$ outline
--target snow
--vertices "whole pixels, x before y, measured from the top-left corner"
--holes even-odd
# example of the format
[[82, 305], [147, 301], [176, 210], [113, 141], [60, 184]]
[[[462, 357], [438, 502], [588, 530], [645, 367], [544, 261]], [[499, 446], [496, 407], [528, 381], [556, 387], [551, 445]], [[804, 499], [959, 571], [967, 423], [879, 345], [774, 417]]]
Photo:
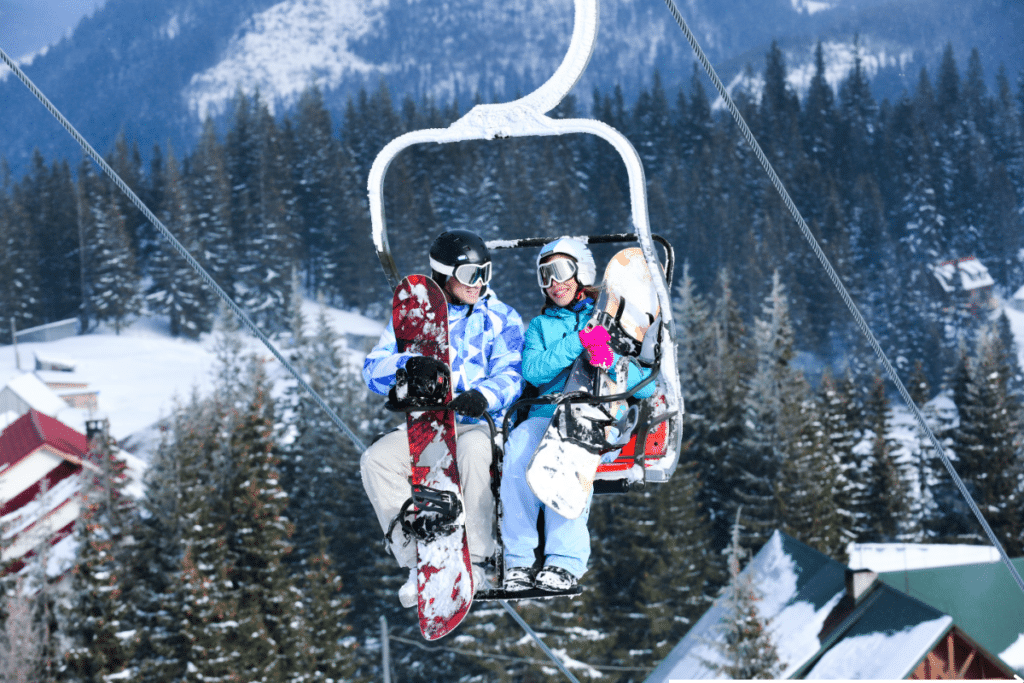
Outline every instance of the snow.
[[999, 653], [999, 657], [1012, 668], [1019, 672], [1024, 670], [1024, 634], [1021, 634], [1013, 644], [1001, 653]]
[[[60, 373], [68, 381], [87, 382], [89, 389], [98, 392], [98, 415], [109, 418], [111, 435], [120, 442], [130, 441], [137, 448], [136, 455], [145, 461], [149, 451], [159, 441], [159, 432], [154, 425], [171, 414], [176, 400], [186, 401], [195, 387], [204, 394], [212, 390], [215, 340], [212, 334], [203, 335], [198, 341], [171, 338], [166, 332], [166, 321], [144, 317], [117, 335], [107, 330], [50, 342], [22, 343], [17, 346], [22, 359], [33, 354], [67, 359], [76, 366], [75, 373]], [[326, 308], [328, 323], [341, 335], [377, 338], [384, 327], [382, 323], [354, 313]], [[62, 410], [57, 417], [75, 429], [84, 432], [84, 420], [89, 414], [69, 408], [39, 381], [21, 380], [27, 385], [42, 386], [49, 394], [47, 413], [58, 407]], [[17, 375], [13, 347], [4, 345], [0, 350], [0, 380]], [[320, 307], [316, 302], [306, 300], [302, 306], [308, 328], [315, 326]], [[269, 352], [257, 340], [246, 336], [247, 348], [263, 357], [270, 357]], [[21, 377], [35, 378], [30, 373]], [[270, 367], [279, 366], [274, 360]]]
[[862, 543], [851, 543], [847, 547], [850, 569], [869, 569], [878, 573], [986, 563], [1001, 561], [997, 551], [993, 546], [942, 544], [863, 543]]
[[791, 0], [792, 5], [795, 10], [800, 13], [805, 13], [812, 15], [822, 11], [828, 10], [834, 8], [834, 3], [817, 0]]
[[1009, 320], [1012, 332], [1017, 345], [1018, 355], [1018, 362], [1021, 367], [1024, 367], [1024, 311], [1019, 311], [1005, 305], [1002, 310]]
[[[314, 83], [325, 89], [338, 85], [344, 76], [354, 73], [367, 73], [377, 68], [358, 57], [349, 50], [349, 44], [368, 34], [379, 20], [380, 14], [388, 5], [388, 0], [285, 0], [254, 16], [239, 29], [214, 67], [193, 76], [183, 95], [191, 109], [201, 121], [209, 114], [222, 113], [237, 91], [272, 93], [287, 105], [295, 102], [303, 90]], [[267, 104], [273, 112], [275, 102], [268, 100]]]
[[[825, 69], [824, 77], [834, 92], [838, 92], [839, 87], [849, 76], [854, 66], [856, 56], [860, 55], [862, 71], [870, 81], [881, 69], [892, 67], [902, 68], [913, 61], [913, 51], [885, 44], [874, 45], [869, 37], [861, 36], [859, 47], [852, 42], [834, 41], [821, 41]], [[784, 54], [787, 66], [786, 83], [801, 97], [805, 96], [816, 71], [815, 54], [816, 44], [798, 52], [789, 51]], [[727, 85], [727, 90], [734, 95], [739, 89], [747, 93], [754, 101], [759, 102], [765, 85], [763, 73], [740, 71]], [[809, 14], [832, 7], [822, 7], [827, 4], [810, 0], [791, 0], [795, 5], [807, 6]], [[724, 108], [724, 103], [719, 96], [713, 104], [713, 109], [717, 111]], [[812, 11], [811, 6], [819, 7]]]
[[805, 677], [809, 679], [898, 680], [907, 676], [906, 662], [920, 660], [929, 652], [936, 641], [952, 624], [951, 617], [943, 616], [894, 633], [882, 633], [878, 632], [844, 638], [827, 651]]
[[63, 413], [70, 413], [72, 409], [35, 375], [30, 372], [12, 376], [5, 385], [32, 408], [51, 417], [57, 417]]

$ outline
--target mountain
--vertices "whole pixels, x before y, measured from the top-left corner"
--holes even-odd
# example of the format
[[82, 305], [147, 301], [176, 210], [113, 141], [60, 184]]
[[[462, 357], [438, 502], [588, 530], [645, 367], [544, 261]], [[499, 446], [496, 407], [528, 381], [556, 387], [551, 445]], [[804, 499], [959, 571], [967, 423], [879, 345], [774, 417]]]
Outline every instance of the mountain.
[[[111, 0], [79, 24], [74, 33], [24, 65], [25, 72], [100, 152], [109, 151], [119, 131], [137, 140], [144, 153], [155, 144], [190, 150], [204, 116], [224, 114], [237, 88], [258, 92], [277, 112], [288, 108], [308, 84], [319, 84], [336, 118], [342, 117], [346, 101], [364, 87], [372, 90], [385, 81], [394, 98], [432, 96], [443, 104], [456, 97], [464, 110], [478, 94], [483, 100], [508, 99], [531, 90], [551, 74], [563, 57], [572, 28], [572, 2], [568, 0], [162, 0]], [[798, 91], [809, 78], [816, 43], [822, 41], [833, 84], [843, 80], [857, 48], [878, 96], [894, 98], [917, 82], [922, 66], [934, 74], [944, 48], [951, 44], [962, 70], [973, 47], [978, 49], [990, 83], [1002, 63], [1012, 81], [1024, 68], [1024, 3], [1014, 0], [684, 0], [677, 4], [726, 83], [739, 82], [748, 64], [756, 77], [772, 39], [778, 41], [786, 56], [791, 82]], [[629, 102], [658, 68], [667, 87], [689, 83], [693, 54], [662, 2], [655, 0], [603, 0], [596, 53], [575, 93], [581, 104], [588, 107], [595, 87], [607, 93], [620, 84]], [[80, 158], [72, 141], [5, 67], [0, 73], [0, 100], [5, 104], [0, 150], [17, 174], [38, 147], [46, 158]], [[756, 89], [756, 79], [742, 81]]]

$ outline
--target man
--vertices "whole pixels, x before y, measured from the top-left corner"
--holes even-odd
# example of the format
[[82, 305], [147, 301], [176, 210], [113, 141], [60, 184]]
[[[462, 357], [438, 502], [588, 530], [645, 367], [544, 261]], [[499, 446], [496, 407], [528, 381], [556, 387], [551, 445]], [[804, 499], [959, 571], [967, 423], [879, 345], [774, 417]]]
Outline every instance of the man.
[[[492, 453], [489, 428], [479, 420], [487, 411], [499, 425], [505, 411], [519, 397], [522, 387], [521, 362], [523, 323], [516, 310], [498, 300], [487, 288], [492, 271], [488, 247], [478, 235], [467, 230], [451, 230], [437, 236], [429, 251], [432, 278], [442, 287], [448, 302], [449, 333], [452, 352], [451, 375], [454, 398], [449, 405], [457, 414], [456, 454], [461, 480], [468, 546], [474, 566], [474, 584], [478, 589], [485, 582], [481, 564], [495, 552], [493, 532], [494, 504], [490, 476]], [[411, 460], [405, 427], [388, 432], [372, 444], [361, 457], [362, 482], [383, 530], [387, 531], [410, 495]], [[403, 368], [411, 385], [437, 377], [437, 362], [414, 354], [398, 352], [392, 324], [388, 324], [375, 348], [368, 354], [363, 369], [364, 380], [373, 392], [386, 396], [395, 383], [397, 369]], [[398, 593], [404, 607], [416, 605], [416, 548], [398, 524], [394, 526], [391, 549], [401, 567], [411, 568], [409, 579]]]

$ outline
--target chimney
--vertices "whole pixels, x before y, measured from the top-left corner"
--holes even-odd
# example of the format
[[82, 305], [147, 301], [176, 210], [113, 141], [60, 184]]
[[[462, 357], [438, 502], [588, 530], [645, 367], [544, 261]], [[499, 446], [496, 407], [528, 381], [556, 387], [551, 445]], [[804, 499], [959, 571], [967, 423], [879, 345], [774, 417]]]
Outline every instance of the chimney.
[[859, 603], [864, 596], [868, 593], [877, 580], [878, 574], [868, 569], [861, 569], [855, 570], [847, 569], [845, 573], [845, 580], [847, 596], [852, 599], [855, 605]]

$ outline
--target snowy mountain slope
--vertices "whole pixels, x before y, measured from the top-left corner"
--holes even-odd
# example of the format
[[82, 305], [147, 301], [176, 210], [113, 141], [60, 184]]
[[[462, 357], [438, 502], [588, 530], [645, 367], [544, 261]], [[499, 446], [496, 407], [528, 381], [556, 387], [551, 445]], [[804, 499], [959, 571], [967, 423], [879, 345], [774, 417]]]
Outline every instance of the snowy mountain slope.
[[[137, 139], [144, 153], [155, 143], [190, 149], [204, 114], [224, 112], [237, 87], [258, 91], [271, 105], [287, 107], [307, 84], [323, 87], [336, 118], [342, 116], [346, 99], [363, 87], [375, 88], [383, 78], [395, 97], [431, 95], [443, 102], [457, 96], [464, 108], [478, 93], [484, 100], [507, 99], [530, 91], [552, 73], [564, 55], [572, 27], [572, 0], [278, 0], [108, 0], [104, 7], [82, 22], [70, 39], [58, 43], [25, 70], [101, 152], [108, 150], [120, 130]], [[851, 62], [854, 38], [880, 95], [895, 96], [916, 82], [921, 66], [934, 71], [946, 43], [952, 44], [963, 69], [972, 46], [980, 49], [989, 79], [1004, 61], [1012, 78], [1024, 65], [1024, 4], [1011, 0], [734, 0], [686, 0], [677, 4], [727, 83], [749, 64], [757, 74], [771, 40], [777, 39], [786, 54], [795, 87], [806, 83], [817, 40], [825, 42], [832, 82], [839, 83]], [[605, 93], [622, 84], [628, 101], [659, 67], [666, 87], [689, 82], [693, 60], [689, 47], [660, 0], [602, 0], [598, 48], [575, 94], [586, 107], [596, 86]], [[0, 150], [18, 173], [37, 146], [48, 158], [58, 154], [76, 160], [81, 154], [6, 69], [0, 71], [0, 99], [5, 103], [5, 125], [0, 133]]]
[[[158, 421], [169, 416], [177, 401], [187, 402], [193, 390], [207, 395], [212, 387], [215, 359], [215, 340], [212, 335], [205, 335], [198, 341], [170, 338], [166, 332], [166, 323], [152, 319], [141, 319], [119, 335], [105, 331], [44, 343], [22, 343], [17, 349], [22, 371], [31, 370], [34, 355], [66, 359], [75, 365], [75, 371], [68, 374], [69, 380], [87, 382], [90, 389], [98, 391], [99, 414], [109, 418], [112, 436], [145, 460], [159, 441], [159, 430], [153, 427]], [[334, 309], [326, 309], [332, 326], [344, 339], [346, 335], [377, 338], [383, 328], [382, 324], [359, 315]], [[13, 346], [0, 346], [0, 387], [18, 373]], [[84, 424], [73, 424], [76, 418], [82, 421], [87, 417], [84, 411], [70, 411], [58, 417], [77, 430], [84, 431]], [[246, 334], [247, 348], [263, 357], [271, 356], [260, 342]], [[318, 304], [306, 301], [304, 307], [307, 324], [314, 324], [319, 312]], [[287, 372], [274, 361], [268, 368], [272, 376], [282, 376]]]

